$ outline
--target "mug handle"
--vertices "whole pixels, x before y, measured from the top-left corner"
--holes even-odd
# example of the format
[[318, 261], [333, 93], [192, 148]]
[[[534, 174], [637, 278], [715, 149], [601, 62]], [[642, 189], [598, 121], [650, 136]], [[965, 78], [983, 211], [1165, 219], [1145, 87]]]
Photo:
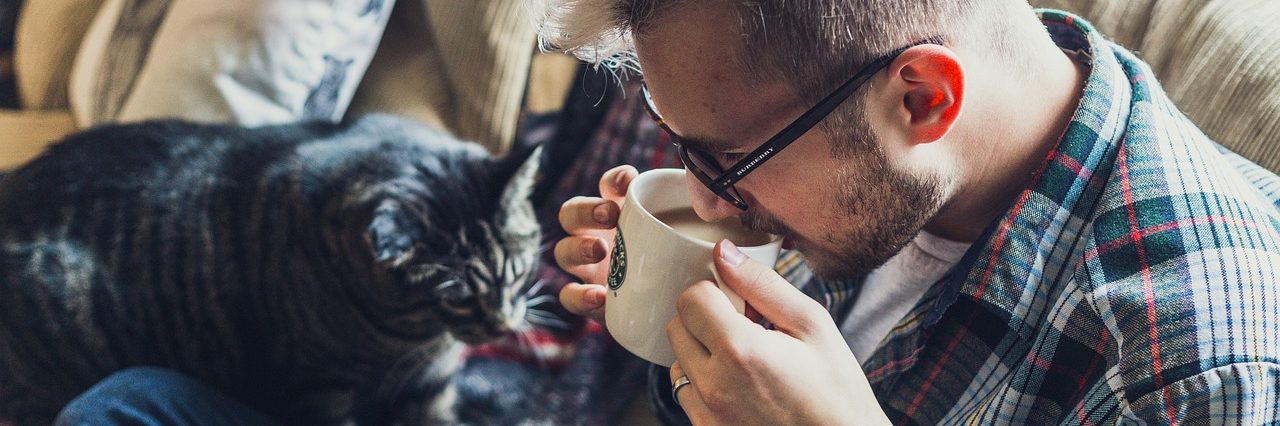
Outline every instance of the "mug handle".
[[719, 275], [715, 267], [714, 263], [709, 263], [708, 267], [715, 281], [717, 286], [728, 298], [735, 309], [740, 314], [745, 314], [745, 301], [725, 284]]

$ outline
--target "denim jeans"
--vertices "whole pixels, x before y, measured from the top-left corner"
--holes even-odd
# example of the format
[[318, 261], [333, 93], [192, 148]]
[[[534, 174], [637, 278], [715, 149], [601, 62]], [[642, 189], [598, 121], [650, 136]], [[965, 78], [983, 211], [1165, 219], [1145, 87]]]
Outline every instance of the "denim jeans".
[[277, 424], [263, 414], [230, 397], [175, 371], [152, 367], [135, 367], [118, 372], [108, 377], [78, 397], [64, 408], [55, 422], [56, 425], [229, 425], [264, 426]]

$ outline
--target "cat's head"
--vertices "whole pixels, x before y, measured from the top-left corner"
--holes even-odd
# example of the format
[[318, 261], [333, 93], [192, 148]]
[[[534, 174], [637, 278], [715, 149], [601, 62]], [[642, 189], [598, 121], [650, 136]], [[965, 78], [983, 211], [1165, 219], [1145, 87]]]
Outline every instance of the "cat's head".
[[490, 157], [472, 145], [462, 149], [443, 149], [412, 163], [399, 179], [383, 184], [382, 195], [371, 201], [364, 241], [379, 276], [393, 283], [383, 290], [385, 309], [402, 311], [401, 320], [408, 329], [425, 322], [467, 343], [481, 343], [503, 336], [519, 326], [525, 317], [525, 293], [535, 279], [540, 233], [530, 198], [538, 172], [541, 148], [523, 149], [501, 157]]

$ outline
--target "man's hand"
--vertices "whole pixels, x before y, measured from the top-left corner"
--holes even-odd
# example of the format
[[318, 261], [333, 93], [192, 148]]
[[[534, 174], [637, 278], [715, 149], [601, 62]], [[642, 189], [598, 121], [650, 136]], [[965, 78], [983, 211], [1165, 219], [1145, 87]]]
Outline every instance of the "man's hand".
[[678, 315], [668, 324], [667, 332], [678, 361], [670, 369], [673, 383], [684, 374], [692, 381], [678, 391], [678, 401], [695, 424], [820, 424], [888, 424], [861, 369], [828, 312], [819, 304], [798, 290], [767, 266], [745, 257], [731, 242], [723, 241], [715, 247], [715, 264], [722, 281], [778, 328], [769, 331], [735, 311], [727, 297], [712, 282], [699, 282], [682, 293], [677, 303]]
[[565, 202], [559, 213], [559, 222], [569, 235], [555, 245], [555, 257], [559, 266], [588, 284], [571, 283], [565, 286], [559, 294], [561, 304], [572, 313], [589, 317], [603, 324], [606, 291], [602, 283], [606, 280], [609, 266], [607, 262], [611, 250], [622, 203], [630, 183], [638, 173], [634, 167], [624, 165], [612, 169], [603, 174], [599, 186], [602, 197], [576, 197]]

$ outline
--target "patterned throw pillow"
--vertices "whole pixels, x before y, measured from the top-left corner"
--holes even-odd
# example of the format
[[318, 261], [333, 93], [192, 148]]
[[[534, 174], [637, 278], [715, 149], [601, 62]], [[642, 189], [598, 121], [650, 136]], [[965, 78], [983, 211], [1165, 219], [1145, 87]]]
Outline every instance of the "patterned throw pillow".
[[107, 122], [170, 118], [258, 125], [312, 118], [341, 119], [381, 37], [394, 2], [383, 0], [226, 0], [215, 2], [199, 0], [110, 0], [105, 4], [83, 42], [72, 73], [71, 88], [72, 109], [82, 127]]

